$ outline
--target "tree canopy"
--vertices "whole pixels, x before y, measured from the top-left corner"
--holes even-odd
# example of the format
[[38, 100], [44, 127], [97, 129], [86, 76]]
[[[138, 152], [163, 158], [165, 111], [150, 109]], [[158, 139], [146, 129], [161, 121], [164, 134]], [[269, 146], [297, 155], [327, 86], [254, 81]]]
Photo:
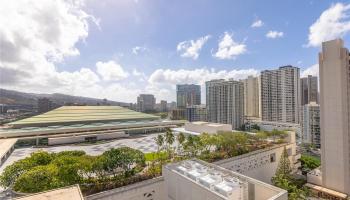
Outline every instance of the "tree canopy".
[[6, 188], [12, 186], [15, 191], [29, 193], [38, 192], [74, 184], [91, 183], [95, 183], [108, 178], [124, 176], [122, 177], [128, 177], [134, 174], [137, 170], [144, 167], [145, 163], [145, 158], [143, 152], [127, 147], [123, 147], [116, 149], [111, 149], [98, 156], [91, 156], [87, 155], [82, 151], [65, 151], [58, 153], [50, 153], [43, 151], [39, 151], [32, 153], [30, 157], [17, 161], [11, 165], [7, 166], [0, 177], [0, 186]]

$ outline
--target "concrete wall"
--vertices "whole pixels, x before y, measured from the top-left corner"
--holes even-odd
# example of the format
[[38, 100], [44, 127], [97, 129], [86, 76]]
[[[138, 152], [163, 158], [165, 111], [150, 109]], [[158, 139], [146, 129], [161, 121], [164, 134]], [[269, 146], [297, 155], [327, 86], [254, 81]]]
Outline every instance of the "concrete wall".
[[17, 142], [17, 139], [2, 139], [4, 140], [0, 140], [0, 166], [4, 163], [14, 150], [15, 143]]
[[307, 178], [307, 182], [310, 183], [317, 185], [322, 185], [322, 173], [320, 169], [320, 168], [321, 167], [317, 168], [309, 172], [308, 171]]
[[103, 140], [120, 138], [129, 136], [123, 132], [110, 132], [112, 133], [107, 133], [83, 135], [71, 136], [66, 137], [62, 137], [48, 138], [48, 145], [56, 145], [65, 144], [76, 143], [85, 142], [87, 137], [96, 137], [96, 140]]
[[163, 200], [165, 199], [164, 186], [164, 181], [163, 177], [159, 177], [153, 179], [144, 181], [134, 184], [111, 190], [106, 191], [88, 196], [85, 197], [85, 200]]
[[[281, 194], [281, 195], [276, 197], [276, 192], [273, 190], [268, 190], [267, 191], [266, 186], [256, 184], [255, 186], [254, 184], [254, 192], [255, 196], [254, 199], [256, 200], [275, 200], [287, 200], [288, 198], [288, 193]], [[274, 198], [271, 198], [271, 196], [274, 196]], [[254, 198], [251, 198], [249, 199], [253, 199]]]
[[259, 180], [266, 183], [271, 183], [271, 178], [274, 176], [277, 169], [280, 158], [285, 147], [287, 150], [287, 152], [290, 152], [291, 156], [289, 157], [292, 165], [294, 164], [295, 160], [294, 158], [295, 154], [295, 147], [291, 144], [288, 145], [280, 145], [278, 146], [256, 151], [246, 154], [232, 158], [215, 162], [214, 164], [218, 165], [227, 169], [238, 172], [249, 177]]

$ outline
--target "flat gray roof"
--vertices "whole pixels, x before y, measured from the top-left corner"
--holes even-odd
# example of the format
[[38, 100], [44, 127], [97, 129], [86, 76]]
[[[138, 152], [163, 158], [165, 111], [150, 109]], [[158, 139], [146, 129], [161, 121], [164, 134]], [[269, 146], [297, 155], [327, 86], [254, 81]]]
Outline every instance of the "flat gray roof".
[[44, 192], [33, 194], [26, 196], [23, 197], [15, 198], [15, 200], [84, 200], [84, 199], [81, 193], [80, 189], [78, 185], [73, 185], [75, 186], [64, 187], [66, 188], [61, 188]]

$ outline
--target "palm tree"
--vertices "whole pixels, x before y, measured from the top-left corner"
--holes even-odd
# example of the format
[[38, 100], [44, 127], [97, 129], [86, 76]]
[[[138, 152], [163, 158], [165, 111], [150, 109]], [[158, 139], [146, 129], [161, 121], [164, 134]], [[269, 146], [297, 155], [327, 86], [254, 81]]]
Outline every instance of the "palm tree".
[[157, 149], [158, 147], [157, 152], [158, 156], [159, 154], [159, 152], [162, 148], [164, 144], [164, 138], [162, 134], [159, 134], [155, 139], [156, 145], [157, 143]]
[[175, 139], [174, 135], [170, 129], [167, 129], [166, 133], [165, 134], [165, 141], [167, 144], [167, 149], [169, 157], [171, 157], [170, 153], [171, 149], [171, 145], [174, 143]]
[[186, 139], [184, 134], [181, 132], [176, 136], [178, 137], [176, 137], [178, 144], [178, 153], [180, 150], [181, 147], [182, 149], [182, 144], [184, 143], [185, 139]]

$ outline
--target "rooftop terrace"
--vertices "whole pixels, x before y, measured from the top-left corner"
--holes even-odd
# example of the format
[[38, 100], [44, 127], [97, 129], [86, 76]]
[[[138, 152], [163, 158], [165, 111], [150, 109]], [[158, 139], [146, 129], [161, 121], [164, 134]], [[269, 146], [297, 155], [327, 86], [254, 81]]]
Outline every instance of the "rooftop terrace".
[[[210, 191], [223, 199], [272, 199], [283, 199], [287, 195], [287, 191], [281, 189], [273, 186], [248, 177], [233, 171], [227, 170], [216, 165], [210, 164], [200, 160], [195, 159], [191, 160], [188, 160], [177, 163], [167, 165], [166, 168], [174, 173], [184, 177], [190, 181], [200, 186], [205, 190]], [[249, 189], [250, 186], [253, 189]], [[257, 193], [254, 196], [253, 193]], [[250, 195], [253, 198], [249, 198]]]

